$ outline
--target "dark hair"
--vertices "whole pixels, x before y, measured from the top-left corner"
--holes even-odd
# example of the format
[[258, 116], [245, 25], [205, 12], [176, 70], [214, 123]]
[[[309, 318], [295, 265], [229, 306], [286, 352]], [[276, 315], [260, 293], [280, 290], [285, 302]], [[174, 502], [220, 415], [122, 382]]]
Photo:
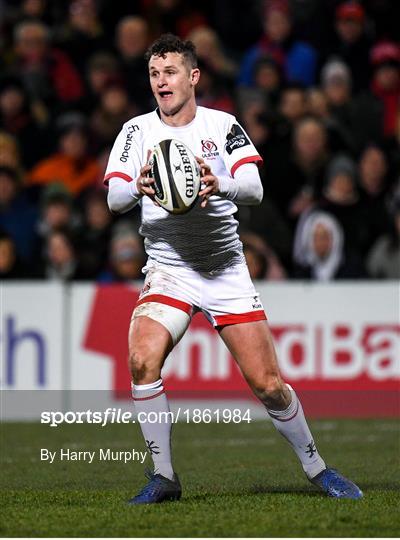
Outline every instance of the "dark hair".
[[288, 82], [290, 83], [286, 83], [282, 91], [284, 92], [288, 92], [293, 91], [302, 93], [304, 95], [306, 91], [306, 89], [304, 85], [299, 82]]
[[6, 231], [2, 229], [0, 229], [0, 242], [8, 241], [14, 244], [14, 248], [15, 246], [15, 242], [12, 236]]
[[47, 245], [49, 245], [50, 239], [55, 236], [62, 236], [67, 244], [69, 245], [72, 251], [76, 254], [77, 252], [78, 243], [76, 235], [65, 225], [60, 226], [56, 227], [50, 231], [47, 237]]
[[258, 275], [253, 277], [255, 279], [264, 279], [268, 270], [269, 265], [267, 258], [264, 253], [263, 253], [255, 246], [251, 243], [245, 241], [244, 239], [243, 245], [243, 249], [244, 253], [247, 251], [252, 252], [256, 258], [260, 266], [260, 270]]
[[177, 53], [182, 55], [191, 68], [197, 68], [197, 58], [195, 45], [190, 40], [184, 41], [177, 36], [171, 33], [167, 33], [161, 35], [148, 49], [145, 54], [145, 60], [149, 61], [152, 56], [158, 56], [164, 58], [167, 53]]
[[13, 180], [13, 181], [18, 182], [18, 174], [17, 170], [12, 167], [6, 166], [0, 166], [0, 175], [4, 175], [8, 177]]

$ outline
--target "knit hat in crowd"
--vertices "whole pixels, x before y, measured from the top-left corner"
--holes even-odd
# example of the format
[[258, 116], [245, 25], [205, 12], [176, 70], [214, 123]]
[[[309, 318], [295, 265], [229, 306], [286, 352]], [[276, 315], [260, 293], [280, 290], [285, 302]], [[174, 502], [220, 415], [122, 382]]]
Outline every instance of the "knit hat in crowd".
[[373, 66], [379, 66], [385, 64], [392, 64], [390, 65], [400, 66], [400, 44], [390, 41], [381, 41], [374, 46], [371, 51], [370, 59]]
[[356, 178], [357, 168], [355, 162], [349, 157], [343, 154], [341, 154], [332, 159], [328, 167], [326, 177], [326, 184], [328, 185], [333, 178], [340, 174], [346, 174], [355, 182]]
[[364, 9], [360, 3], [356, 1], [348, 1], [339, 5], [336, 10], [336, 19], [343, 20], [348, 20], [360, 22], [363, 22], [365, 18], [365, 13]]
[[348, 67], [345, 63], [340, 60], [332, 59], [327, 62], [324, 66], [321, 72], [321, 80], [323, 88], [332, 84], [339, 84], [343, 83], [351, 86], [352, 81], [351, 77], [351, 73]]

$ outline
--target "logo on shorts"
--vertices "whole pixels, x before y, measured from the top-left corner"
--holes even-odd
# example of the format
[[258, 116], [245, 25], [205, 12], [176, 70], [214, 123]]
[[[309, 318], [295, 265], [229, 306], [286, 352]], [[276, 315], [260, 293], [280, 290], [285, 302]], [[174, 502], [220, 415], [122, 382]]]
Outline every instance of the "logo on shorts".
[[262, 305], [259, 299], [259, 295], [257, 295], [253, 297], [254, 301], [252, 305], [253, 309], [262, 309]]
[[211, 139], [203, 139], [202, 141], [201, 139], [202, 149], [202, 158], [207, 158], [212, 159], [218, 156], [219, 154], [217, 146], [213, 140]]

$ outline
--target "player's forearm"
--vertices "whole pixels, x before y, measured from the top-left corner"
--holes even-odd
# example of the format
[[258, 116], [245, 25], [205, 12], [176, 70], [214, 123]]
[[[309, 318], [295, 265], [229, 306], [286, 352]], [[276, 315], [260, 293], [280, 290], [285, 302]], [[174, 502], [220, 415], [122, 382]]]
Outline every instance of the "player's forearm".
[[124, 213], [132, 209], [140, 200], [142, 196], [138, 191], [135, 181], [128, 182], [119, 178], [111, 178], [109, 182], [109, 190], [107, 200], [110, 210], [115, 213]]
[[219, 178], [219, 193], [222, 197], [230, 200], [238, 204], [249, 205], [257, 205], [261, 203], [263, 196], [263, 189], [257, 166], [253, 163], [243, 165], [236, 170], [234, 178]]

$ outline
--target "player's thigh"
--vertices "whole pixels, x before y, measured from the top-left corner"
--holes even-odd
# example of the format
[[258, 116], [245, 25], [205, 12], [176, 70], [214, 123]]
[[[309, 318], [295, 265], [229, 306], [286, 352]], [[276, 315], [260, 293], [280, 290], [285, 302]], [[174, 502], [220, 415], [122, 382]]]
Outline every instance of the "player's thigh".
[[278, 364], [277, 357], [270, 330], [266, 321], [257, 321], [235, 324], [226, 326], [220, 329], [220, 335], [230, 351], [240, 368], [244, 376], [250, 385], [254, 390], [264, 391], [269, 389], [272, 391], [278, 386], [282, 385], [282, 380]]
[[153, 382], [161, 377], [161, 369], [168, 354], [183, 336], [190, 322], [191, 318], [186, 305], [182, 308], [183, 302], [178, 302], [179, 308], [169, 304], [175, 300], [161, 295], [149, 295], [141, 298], [133, 312], [129, 334], [129, 365], [133, 379], [136, 384], [145, 384]]

